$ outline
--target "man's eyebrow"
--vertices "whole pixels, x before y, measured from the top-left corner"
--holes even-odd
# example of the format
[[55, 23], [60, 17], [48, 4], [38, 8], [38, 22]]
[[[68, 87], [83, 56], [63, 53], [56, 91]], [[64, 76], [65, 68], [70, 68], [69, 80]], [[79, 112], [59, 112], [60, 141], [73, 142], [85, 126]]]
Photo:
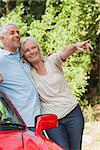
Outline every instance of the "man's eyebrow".
[[20, 31], [18, 30], [14, 31], [16, 30], [9, 30], [5, 33], [11, 32], [15, 32], [20, 33]]

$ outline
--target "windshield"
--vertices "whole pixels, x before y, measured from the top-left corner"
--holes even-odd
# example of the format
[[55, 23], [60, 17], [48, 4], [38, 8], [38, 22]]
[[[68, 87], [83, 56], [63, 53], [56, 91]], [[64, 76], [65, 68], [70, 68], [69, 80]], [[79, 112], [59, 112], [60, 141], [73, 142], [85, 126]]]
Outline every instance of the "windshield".
[[19, 118], [18, 114], [17, 114], [15, 109], [4, 95], [0, 92], [0, 131], [14, 130], [19, 129], [17, 130], [21, 130], [25, 129], [25, 127], [21, 119]]

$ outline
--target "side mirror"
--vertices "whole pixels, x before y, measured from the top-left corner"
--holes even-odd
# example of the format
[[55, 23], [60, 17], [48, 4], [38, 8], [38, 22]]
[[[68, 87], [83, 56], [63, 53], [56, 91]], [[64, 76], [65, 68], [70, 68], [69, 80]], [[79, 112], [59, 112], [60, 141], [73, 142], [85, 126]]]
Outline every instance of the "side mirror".
[[41, 115], [36, 117], [36, 127], [35, 134], [41, 136], [42, 135], [42, 131], [45, 130], [53, 128], [56, 128], [58, 125], [58, 119], [56, 115], [54, 114], [47, 114], [45, 115]]

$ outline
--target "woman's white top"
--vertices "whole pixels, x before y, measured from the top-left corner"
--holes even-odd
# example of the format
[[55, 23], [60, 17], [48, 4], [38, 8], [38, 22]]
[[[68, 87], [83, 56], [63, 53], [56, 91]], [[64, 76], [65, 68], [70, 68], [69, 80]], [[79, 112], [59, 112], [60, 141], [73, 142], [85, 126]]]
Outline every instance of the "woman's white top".
[[37, 86], [37, 90], [38, 90], [41, 102], [42, 112], [44, 114], [48, 114], [52, 113], [57, 115], [59, 119], [60, 119], [64, 117], [68, 114], [77, 106], [78, 102], [76, 98], [72, 93], [68, 85], [64, 76], [64, 74], [62, 70], [62, 62], [60, 58], [58, 53], [55, 53], [49, 56], [45, 59], [44, 58], [44, 62], [46, 69], [46, 75], [42, 75], [38, 74], [34, 68], [33, 66], [32, 70], [32, 74]]

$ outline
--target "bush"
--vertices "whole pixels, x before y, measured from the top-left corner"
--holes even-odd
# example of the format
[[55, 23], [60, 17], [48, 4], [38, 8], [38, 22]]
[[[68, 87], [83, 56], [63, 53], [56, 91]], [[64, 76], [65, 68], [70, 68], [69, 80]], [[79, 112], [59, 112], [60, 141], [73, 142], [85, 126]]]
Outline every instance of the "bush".
[[12, 11], [7, 15], [0, 18], [0, 26], [4, 25], [3, 24], [11, 22], [16, 23], [16, 24], [19, 28], [20, 29], [20, 33], [22, 37], [26, 35], [25, 33], [26, 33], [28, 29], [27, 24], [23, 22], [22, 14], [24, 13], [24, 9], [22, 3], [21, 5], [16, 7], [17, 8]]
[[[82, 41], [91, 38], [93, 47], [94, 47], [94, 51], [95, 53], [96, 45], [96, 36], [98, 29], [98, 3], [95, 2], [95, 0], [69, 0], [71, 1], [63, 0], [48, 0], [46, 4], [45, 14], [43, 15], [41, 20], [36, 20], [33, 18], [28, 22], [26, 24], [27, 16], [26, 15], [24, 19], [24, 8], [22, 4], [15, 9], [15, 10], [11, 12], [6, 16], [2, 17], [0, 23], [1, 25], [7, 22], [11, 21], [16, 23], [20, 29], [21, 33], [21, 36], [24, 37], [27, 35], [35, 36], [35, 37], [39, 43], [43, 53], [45, 55], [50, 51], [55, 51], [57, 52], [67, 45], [72, 44], [78, 41]], [[86, 86], [88, 85], [88, 80], [90, 77], [90, 73], [92, 66], [91, 56], [94, 56], [89, 52], [85, 51], [83, 52], [77, 53], [68, 58], [64, 65], [64, 71], [66, 79], [76, 97], [77, 97], [79, 101], [81, 97], [86, 90]]]

